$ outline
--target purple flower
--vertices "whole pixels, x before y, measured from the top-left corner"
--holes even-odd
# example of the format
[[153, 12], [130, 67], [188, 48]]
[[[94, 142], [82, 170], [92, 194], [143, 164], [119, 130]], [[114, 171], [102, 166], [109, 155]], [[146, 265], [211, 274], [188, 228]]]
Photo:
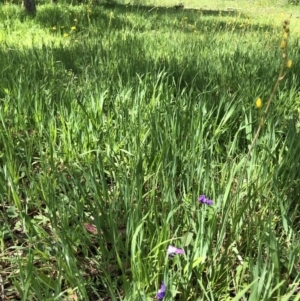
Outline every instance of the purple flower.
[[198, 201], [204, 204], [209, 205], [213, 205], [213, 201], [208, 199], [205, 195], [200, 195], [198, 199]]
[[177, 248], [173, 246], [169, 245], [168, 250], [167, 248], [167, 253], [169, 256], [173, 256], [177, 254], [184, 254], [184, 250], [182, 249]]
[[163, 281], [160, 289], [159, 289], [156, 295], [156, 296], [158, 300], [162, 300], [165, 296], [166, 292], [166, 286], [165, 286]]

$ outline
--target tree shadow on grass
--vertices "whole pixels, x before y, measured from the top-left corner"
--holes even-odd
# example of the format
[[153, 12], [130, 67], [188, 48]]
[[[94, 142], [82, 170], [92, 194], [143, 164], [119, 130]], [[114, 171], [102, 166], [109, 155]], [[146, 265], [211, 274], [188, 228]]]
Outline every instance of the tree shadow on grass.
[[[86, 5], [76, 6], [67, 5], [55, 6], [48, 5], [40, 8], [37, 13], [35, 21], [44, 27], [52, 27], [56, 25], [63, 25], [70, 27], [74, 25], [74, 20], [78, 20], [77, 25], [83, 28], [88, 28], [91, 23], [106, 30], [109, 26], [113, 30], [133, 30], [137, 31], [158, 30], [176, 30], [184, 33], [197, 30], [199, 33], [208, 27], [216, 31], [226, 31], [230, 30], [243, 31], [246, 25], [248, 31], [272, 31], [272, 26], [267, 24], [261, 25], [257, 24], [247, 23], [248, 17], [242, 13], [234, 10], [187, 9], [176, 9], [172, 7], [123, 5], [119, 4], [101, 4], [90, 7]], [[181, 23], [184, 19], [184, 24]]]

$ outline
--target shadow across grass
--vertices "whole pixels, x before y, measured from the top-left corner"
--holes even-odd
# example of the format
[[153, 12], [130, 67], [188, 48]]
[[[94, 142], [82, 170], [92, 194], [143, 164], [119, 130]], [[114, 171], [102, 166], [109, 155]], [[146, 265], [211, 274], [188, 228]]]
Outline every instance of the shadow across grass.
[[[35, 21], [41, 26], [49, 29], [54, 26], [69, 28], [75, 25], [80, 29], [87, 28], [92, 24], [104, 30], [133, 30], [137, 32], [147, 32], [148, 30], [173, 31], [177, 31], [187, 33], [191, 33], [196, 31], [200, 33], [205, 31], [209, 28], [213, 32], [224, 32], [233, 30], [243, 32], [246, 28], [248, 32], [254, 31], [263, 32], [271, 31], [273, 28], [271, 24], [259, 24], [249, 21], [247, 16], [235, 11], [225, 11], [196, 9], [189, 9], [177, 10], [173, 8], [150, 6], [135, 6], [114, 4], [112, 8], [106, 4], [103, 4], [92, 7], [86, 6], [73, 6], [63, 5], [57, 6], [47, 5], [39, 9]], [[73, 21], [76, 20], [76, 25]]]

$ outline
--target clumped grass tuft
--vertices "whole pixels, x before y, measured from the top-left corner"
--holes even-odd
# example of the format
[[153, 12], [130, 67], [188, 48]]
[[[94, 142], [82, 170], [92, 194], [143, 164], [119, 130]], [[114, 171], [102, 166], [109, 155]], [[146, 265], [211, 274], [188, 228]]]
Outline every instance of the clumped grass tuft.
[[[288, 36], [282, 34], [281, 23], [267, 22], [245, 13], [209, 12], [161, 7], [155, 8], [127, 5], [96, 5], [90, 2], [81, 5], [43, 4], [37, 6], [36, 18], [28, 18], [18, 6], [9, 3], [0, 7], [0, 109], [0, 297], [13, 300], [151, 300], [163, 296], [164, 300], [299, 300], [300, 280], [299, 250], [300, 134], [299, 37], [291, 20]], [[176, 255], [166, 253], [169, 245], [180, 250]]]

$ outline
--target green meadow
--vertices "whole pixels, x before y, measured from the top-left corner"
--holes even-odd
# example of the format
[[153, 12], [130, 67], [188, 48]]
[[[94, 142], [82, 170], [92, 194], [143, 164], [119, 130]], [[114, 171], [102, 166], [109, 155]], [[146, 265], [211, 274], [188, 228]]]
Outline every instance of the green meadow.
[[[300, 301], [300, 6], [283, 1], [203, 1], [197, 0], [183, 1], [184, 7], [175, 8], [176, 1], [114, 2], [61, 2], [55, 5], [47, 1], [38, 2], [36, 17], [26, 15], [19, 1], [1, 1], [0, 6], [0, 300], [75, 301], [79, 300], [104, 301], [148, 301], [152, 300], [199, 301]], [[178, 247], [183, 254], [168, 255], [168, 246]]]

